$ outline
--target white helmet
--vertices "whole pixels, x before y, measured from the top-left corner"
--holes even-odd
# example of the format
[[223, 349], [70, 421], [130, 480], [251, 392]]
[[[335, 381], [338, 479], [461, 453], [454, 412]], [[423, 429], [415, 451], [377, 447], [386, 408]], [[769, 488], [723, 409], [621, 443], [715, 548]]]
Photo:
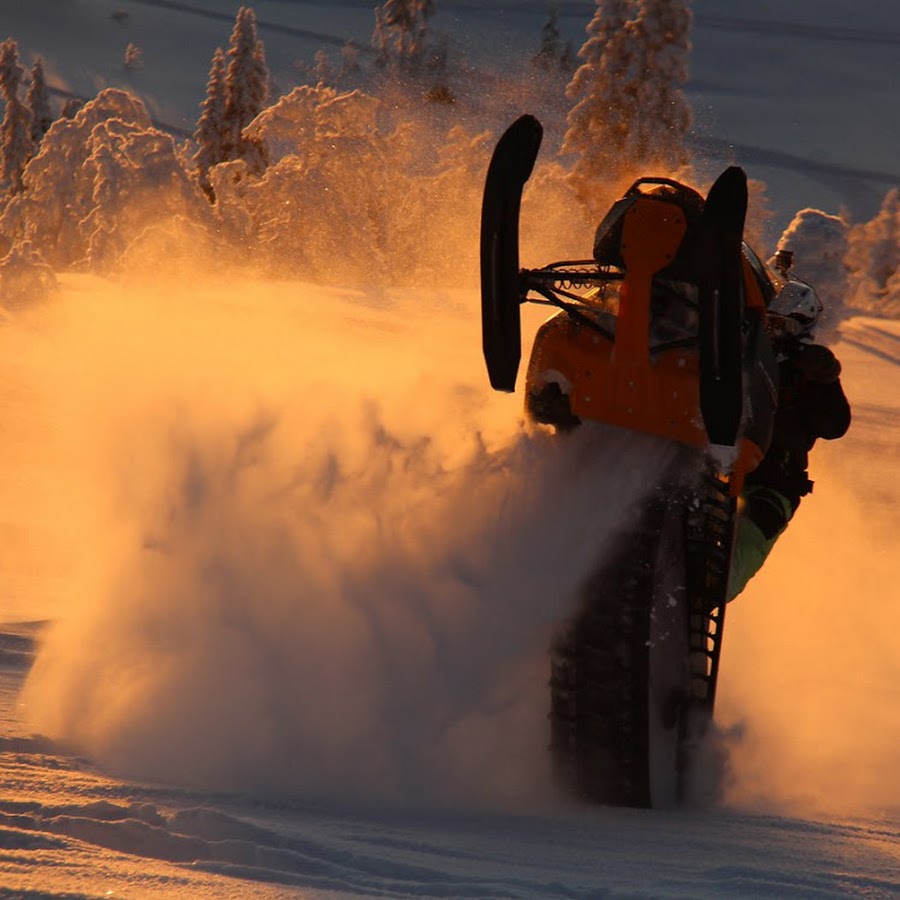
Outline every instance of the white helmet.
[[790, 331], [799, 337], [811, 337], [824, 306], [812, 286], [792, 276], [779, 290], [769, 307], [769, 313], [790, 321], [791, 326]]

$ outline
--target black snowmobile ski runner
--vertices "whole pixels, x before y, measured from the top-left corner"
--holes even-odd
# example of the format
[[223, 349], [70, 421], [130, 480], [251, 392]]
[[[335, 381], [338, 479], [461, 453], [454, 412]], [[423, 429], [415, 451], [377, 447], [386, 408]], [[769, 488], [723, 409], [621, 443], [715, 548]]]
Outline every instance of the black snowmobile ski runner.
[[700, 295], [700, 403], [704, 422], [711, 444], [730, 446], [735, 444], [743, 413], [743, 366], [741, 327], [743, 314], [742, 263], [742, 245], [748, 198], [746, 174], [738, 167], [730, 167], [721, 174], [708, 193], [703, 212], [701, 236], [705, 269], [701, 272]]
[[484, 190], [481, 225], [481, 283], [483, 350], [491, 384], [494, 389], [509, 392], [514, 391], [521, 355], [519, 252], [518, 223], [522, 191], [532, 171], [541, 144], [543, 129], [539, 121], [531, 115], [523, 115], [512, 124], [501, 137], [495, 149], [489, 166]]

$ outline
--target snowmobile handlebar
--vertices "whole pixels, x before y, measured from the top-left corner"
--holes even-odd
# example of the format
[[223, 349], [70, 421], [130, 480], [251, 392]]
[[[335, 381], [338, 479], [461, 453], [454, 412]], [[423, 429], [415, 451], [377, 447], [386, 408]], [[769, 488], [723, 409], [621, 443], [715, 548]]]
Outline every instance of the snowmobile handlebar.
[[605, 271], [599, 268], [594, 260], [571, 260], [551, 263], [539, 269], [521, 269], [519, 275], [521, 288], [520, 302], [528, 302], [526, 295], [529, 289], [540, 289], [557, 286], [562, 288], [594, 286], [623, 279], [623, 273], [616, 271]]
[[801, 323], [792, 317], [769, 311], [766, 317], [766, 329], [773, 347], [777, 350], [788, 350], [796, 348], [799, 344], [804, 343], [803, 339], [806, 333]]
[[676, 180], [667, 177], [651, 176], [645, 176], [636, 180], [626, 192], [624, 196], [625, 198], [641, 193], [640, 188], [644, 185], [668, 186], [678, 190], [682, 190], [684, 186]]

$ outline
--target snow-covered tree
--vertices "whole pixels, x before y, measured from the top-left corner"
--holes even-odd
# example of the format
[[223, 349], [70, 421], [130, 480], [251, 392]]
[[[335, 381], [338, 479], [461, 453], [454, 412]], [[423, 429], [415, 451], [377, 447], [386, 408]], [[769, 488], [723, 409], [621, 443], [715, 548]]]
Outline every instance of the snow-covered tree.
[[301, 85], [279, 98], [277, 102], [267, 107], [253, 122], [248, 131], [248, 137], [263, 144], [267, 156], [273, 165], [288, 155], [307, 157], [316, 150], [315, 145], [317, 128], [316, 121], [319, 108], [337, 96], [335, 89], [325, 85]]
[[690, 124], [690, 114], [681, 89], [686, 80], [691, 16], [685, 0], [598, 0], [594, 16], [587, 28], [588, 38], [578, 54], [583, 61], [567, 87], [567, 97], [575, 103], [568, 116], [563, 152], [577, 154], [571, 177], [578, 197], [591, 208], [597, 207], [603, 183], [615, 183], [637, 174], [671, 174], [686, 162], [684, 139]]
[[314, 58], [314, 62], [310, 72], [314, 84], [329, 84], [334, 83], [336, 76], [327, 51], [321, 49], [316, 52]]
[[127, 70], [132, 71], [142, 68], [143, 64], [143, 52], [140, 47], [133, 43], [128, 43], [125, 50], [124, 59], [124, 66]]
[[856, 227], [851, 231], [848, 264], [855, 274], [861, 292], [873, 300], [885, 296], [890, 281], [900, 269], [900, 189], [894, 188], [886, 194], [878, 214], [869, 222]]
[[539, 50], [532, 60], [533, 64], [542, 69], [547, 70], [558, 66], [562, 53], [562, 47], [558, 24], [558, 8], [554, 5], [549, 8], [547, 20], [542, 27], [541, 36], [541, 45]]
[[221, 48], [217, 48], [214, 54], [209, 75], [206, 96], [201, 106], [201, 114], [197, 122], [193, 138], [198, 148], [191, 161], [196, 169], [200, 185], [207, 194], [211, 193], [207, 176], [211, 167], [225, 160], [224, 133], [224, 121], [226, 101], [225, 68], [225, 54]]
[[815, 289], [825, 308], [822, 320], [824, 326], [834, 325], [838, 321], [847, 302], [849, 289], [848, 271], [845, 260], [848, 252], [848, 225], [841, 217], [818, 210], [806, 208], [797, 212], [778, 242], [777, 249], [792, 251], [794, 259], [794, 270], [798, 277], [810, 283]]
[[395, 186], [402, 178], [389, 163], [389, 138], [378, 129], [380, 101], [359, 91], [341, 93], [325, 85], [298, 87], [265, 110], [247, 129], [247, 136], [263, 145], [271, 163], [261, 177], [252, 180], [235, 162], [216, 167], [210, 175], [217, 198], [217, 212], [227, 233], [234, 234], [238, 242], [250, 236], [256, 242], [258, 259], [280, 268], [301, 269], [314, 277], [331, 278], [339, 271], [342, 277], [351, 281], [369, 276], [383, 265], [383, 238]]
[[640, 66], [632, 81], [638, 115], [630, 135], [630, 152], [633, 157], [661, 167], [667, 171], [673, 171], [686, 162], [685, 138], [690, 127], [692, 116], [682, 89], [688, 79], [688, 68], [691, 46], [689, 38], [692, 17], [687, 0], [640, 0], [636, 20], [626, 25], [638, 50], [636, 58]]
[[270, 93], [270, 78], [262, 42], [257, 38], [256, 17], [252, 8], [242, 6], [238, 11], [230, 40], [225, 81], [225, 101], [223, 138], [224, 156], [225, 160], [245, 159], [253, 171], [261, 171], [266, 165], [259, 146], [243, 137], [243, 131], [263, 109]]
[[39, 151], [25, 169], [24, 190], [12, 197], [0, 216], [0, 233], [16, 246], [29, 241], [40, 248], [48, 263], [57, 269], [85, 261], [95, 266], [109, 266], [147, 222], [181, 214], [200, 221], [209, 214], [206, 201], [181, 164], [172, 137], [153, 128], [148, 112], [139, 99], [119, 89], [106, 89], [69, 119], [58, 118], [46, 133]]
[[116, 268], [130, 245], [147, 227], [176, 217], [202, 219], [207, 208], [200, 200], [199, 192], [180, 163], [175, 144], [171, 136], [154, 128], [136, 128], [118, 119], [110, 118], [92, 128], [86, 148], [88, 155], [82, 166], [83, 179], [91, 188], [88, 212], [78, 225], [85, 244], [85, 261], [92, 269], [101, 271]]
[[46, 298], [57, 289], [57, 281], [54, 273], [31, 242], [23, 241], [13, 246], [8, 253], [0, 262], [0, 308], [12, 310], [33, 304]]
[[69, 97], [64, 103], [60, 112], [60, 117], [66, 119], [72, 119], [85, 104], [84, 101], [76, 97]]
[[48, 89], [41, 58], [37, 56], [30, 71], [30, 82], [26, 98], [26, 104], [31, 114], [32, 127], [31, 132], [35, 146], [39, 145], [44, 135], [52, 124], [53, 118], [50, 106]]
[[573, 105], [568, 115], [562, 153], [576, 156], [569, 178], [578, 199], [593, 212], [599, 212], [600, 186], [606, 182], [618, 180], [629, 166], [624, 154], [628, 138], [637, 115], [632, 94], [628, 90], [627, 76], [632, 66], [633, 49], [625, 26], [635, 11], [634, 0], [597, 0], [595, 13], [587, 27], [588, 38], [577, 54], [582, 61], [566, 89], [566, 95]]
[[348, 42], [342, 46], [340, 56], [340, 68], [337, 77], [338, 82], [344, 83], [357, 77], [361, 71], [360, 56], [360, 52], [359, 47], [355, 44]]
[[0, 219], [0, 232], [15, 242], [30, 241], [41, 248], [48, 262], [56, 268], [64, 267], [83, 255], [84, 247], [79, 229], [80, 223], [91, 212], [93, 183], [85, 177], [83, 165], [89, 153], [87, 148], [93, 128], [108, 119], [115, 118], [141, 129], [152, 127], [149, 115], [140, 101], [120, 89], [107, 89], [81, 108], [72, 118], [61, 118], [55, 121], [45, 136], [37, 155], [29, 162], [25, 180], [28, 187], [8, 203]]
[[18, 96], [24, 73], [18, 61], [18, 45], [14, 39], [8, 39], [0, 45], [0, 92], [6, 104], [5, 114], [0, 127], [0, 183], [13, 193], [23, 190], [23, 173], [26, 165], [34, 154], [35, 146], [32, 137], [31, 112]]
[[435, 12], [435, 0], [386, 0], [381, 6], [375, 8], [375, 27], [372, 42], [376, 50], [378, 64], [387, 67], [394, 67], [409, 72], [417, 69], [425, 56], [428, 39], [428, 21]]

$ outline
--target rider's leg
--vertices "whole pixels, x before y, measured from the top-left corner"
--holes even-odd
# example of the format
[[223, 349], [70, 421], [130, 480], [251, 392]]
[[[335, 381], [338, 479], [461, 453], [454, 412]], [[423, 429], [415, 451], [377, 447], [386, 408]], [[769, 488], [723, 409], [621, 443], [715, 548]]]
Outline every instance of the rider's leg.
[[785, 496], [772, 488], [761, 486], [752, 486], [747, 489], [743, 498], [743, 507], [736, 520], [734, 546], [727, 596], [729, 601], [741, 593], [750, 579], [759, 571], [793, 514], [794, 508]]

